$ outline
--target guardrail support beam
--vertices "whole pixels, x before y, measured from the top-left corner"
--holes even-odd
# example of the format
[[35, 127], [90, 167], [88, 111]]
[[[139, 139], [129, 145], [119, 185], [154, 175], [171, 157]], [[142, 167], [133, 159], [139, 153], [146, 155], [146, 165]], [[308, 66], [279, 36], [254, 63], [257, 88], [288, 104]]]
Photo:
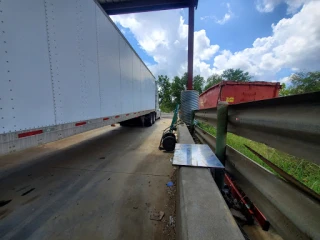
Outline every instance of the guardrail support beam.
[[225, 165], [226, 145], [227, 130], [228, 118], [228, 103], [226, 102], [219, 102], [217, 108], [217, 129], [216, 140], [217, 138], [216, 145], [216, 149], [215, 153], [216, 155], [223, 165]]
[[[216, 140], [217, 138], [215, 153], [218, 158], [223, 165], [225, 166], [226, 153], [226, 139], [227, 135], [228, 113], [228, 103], [226, 102], [219, 102], [217, 108], [217, 131]], [[215, 169], [213, 174], [216, 182], [219, 188], [222, 189], [224, 185], [224, 170], [219, 169]]]

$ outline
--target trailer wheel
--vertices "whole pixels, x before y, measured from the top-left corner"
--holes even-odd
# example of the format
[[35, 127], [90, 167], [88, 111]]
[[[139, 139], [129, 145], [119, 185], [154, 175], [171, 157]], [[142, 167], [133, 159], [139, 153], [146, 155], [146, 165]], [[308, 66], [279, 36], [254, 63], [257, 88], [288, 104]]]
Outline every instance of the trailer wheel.
[[155, 114], [153, 113], [151, 113], [152, 119], [152, 124], [156, 123], [155, 122]]
[[120, 125], [120, 126], [124, 127], [122, 126], [127, 126], [129, 125], [125, 122], [121, 122], [119, 123]]
[[144, 126], [148, 127], [152, 126], [152, 114], [151, 113], [147, 115], [145, 115], [144, 120]]

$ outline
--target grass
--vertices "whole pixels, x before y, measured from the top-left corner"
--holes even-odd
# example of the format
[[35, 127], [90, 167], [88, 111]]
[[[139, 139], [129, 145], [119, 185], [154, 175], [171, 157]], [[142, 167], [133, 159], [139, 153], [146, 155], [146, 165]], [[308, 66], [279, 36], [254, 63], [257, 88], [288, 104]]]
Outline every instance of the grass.
[[[246, 156], [272, 172], [275, 173], [273, 170], [248, 149], [244, 146], [245, 144], [253, 149], [259, 153], [270, 161], [289, 174], [311, 189], [320, 194], [320, 166], [303, 159], [299, 158], [293, 156], [277, 150], [266, 145], [265, 144], [256, 142], [236, 135], [228, 132], [227, 137], [227, 144], [240, 152]], [[216, 129], [213, 127], [207, 124], [200, 123], [199, 126], [210, 133], [215, 136], [216, 134]]]

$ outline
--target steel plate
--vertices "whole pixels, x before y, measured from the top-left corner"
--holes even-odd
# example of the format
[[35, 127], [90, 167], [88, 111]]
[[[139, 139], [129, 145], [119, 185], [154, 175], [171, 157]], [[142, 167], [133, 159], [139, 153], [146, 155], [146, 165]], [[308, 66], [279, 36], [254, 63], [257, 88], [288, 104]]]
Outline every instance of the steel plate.
[[174, 165], [189, 166], [196, 167], [219, 168], [224, 168], [224, 167], [220, 161], [212, 151], [207, 144], [176, 144], [173, 160], [172, 164]]

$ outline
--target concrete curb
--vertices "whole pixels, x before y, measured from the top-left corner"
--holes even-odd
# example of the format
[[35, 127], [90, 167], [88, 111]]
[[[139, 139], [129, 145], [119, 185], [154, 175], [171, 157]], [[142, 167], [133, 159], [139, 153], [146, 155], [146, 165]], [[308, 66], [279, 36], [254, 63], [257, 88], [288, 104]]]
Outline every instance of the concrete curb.
[[[183, 240], [242, 240], [244, 238], [233, 217], [210, 173], [209, 169], [203, 168], [180, 167], [178, 172], [177, 187], [178, 191], [177, 198], [177, 240]], [[194, 143], [193, 139], [185, 125], [178, 125], [178, 143], [192, 144]]]

